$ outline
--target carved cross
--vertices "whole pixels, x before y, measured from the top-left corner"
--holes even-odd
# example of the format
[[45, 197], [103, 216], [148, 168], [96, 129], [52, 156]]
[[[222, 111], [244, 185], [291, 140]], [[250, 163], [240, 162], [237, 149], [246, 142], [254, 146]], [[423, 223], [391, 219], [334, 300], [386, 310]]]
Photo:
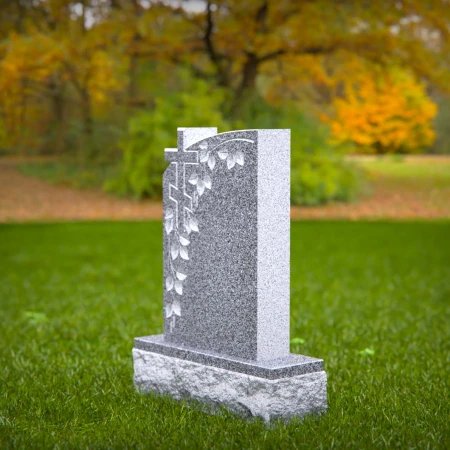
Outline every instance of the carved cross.
[[184, 224], [185, 218], [185, 209], [192, 213], [192, 197], [186, 193], [186, 164], [198, 165], [198, 151], [188, 151], [170, 148], [171, 149], [165, 149], [165, 160], [175, 165], [175, 171], [176, 175], [175, 184], [169, 183], [169, 199], [175, 203], [175, 227], [180, 230]]

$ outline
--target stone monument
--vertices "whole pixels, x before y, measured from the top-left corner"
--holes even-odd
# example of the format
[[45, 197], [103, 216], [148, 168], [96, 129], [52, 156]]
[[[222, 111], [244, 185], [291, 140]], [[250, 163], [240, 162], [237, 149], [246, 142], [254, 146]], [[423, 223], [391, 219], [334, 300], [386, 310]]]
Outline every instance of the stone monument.
[[212, 407], [223, 406], [236, 413], [261, 417], [266, 421], [325, 411], [327, 407], [326, 374], [323, 369], [323, 360], [290, 353], [289, 315], [290, 309], [290, 129], [236, 131], [217, 134], [217, 128], [178, 128], [178, 149], [165, 149], [165, 157], [169, 164], [163, 176], [164, 292], [164, 334], [136, 338], [133, 351], [135, 385], [141, 391], [169, 394], [177, 399], [188, 398], [200, 401]]

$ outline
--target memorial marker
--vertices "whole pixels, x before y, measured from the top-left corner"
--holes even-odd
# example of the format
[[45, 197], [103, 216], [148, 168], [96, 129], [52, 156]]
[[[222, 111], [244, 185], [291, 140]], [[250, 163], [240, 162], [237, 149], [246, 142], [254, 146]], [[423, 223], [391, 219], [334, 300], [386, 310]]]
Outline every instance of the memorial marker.
[[236, 413], [261, 417], [267, 421], [276, 418], [286, 418], [327, 410], [326, 379], [322, 360], [289, 353], [290, 193], [290, 130], [246, 130], [217, 134], [217, 128], [179, 128], [178, 133], [178, 149], [165, 149], [166, 160], [170, 163], [164, 174], [163, 183], [164, 227], [164, 335], [136, 338], [133, 353], [136, 385], [141, 391], [167, 393], [178, 399], [189, 397], [213, 406], [224, 406]]

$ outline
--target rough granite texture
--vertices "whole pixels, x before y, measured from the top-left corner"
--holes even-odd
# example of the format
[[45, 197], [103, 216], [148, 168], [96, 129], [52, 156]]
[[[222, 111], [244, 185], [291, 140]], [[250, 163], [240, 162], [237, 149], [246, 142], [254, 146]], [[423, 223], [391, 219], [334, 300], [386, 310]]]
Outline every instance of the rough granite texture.
[[136, 387], [142, 392], [156, 392], [162, 394], [168, 394], [177, 399], [185, 399], [196, 400], [206, 404], [210, 412], [217, 412], [218, 407], [224, 407], [232, 412], [248, 417], [260, 417], [267, 422], [276, 419], [288, 419], [294, 417], [301, 417], [307, 414], [325, 412], [327, 408], [327, 377], [324, 371], [274, 380], [270, 380], [217, 368], [134, 348], [133, 353], [135, 371], [134, 380]]
[[135, 348], [147, 351], [190, 361], [206, 365], [214, 366], [232, 371], [255, 376], [262, 378], [272, 379], [285, 378], [303, 374], [322, 371], [323, 369], [323, 360], [306, 356], [295, 354], [290, 354], [284, 357], [261, 361], [247, 360], [239, 358], [224, 357], [224, 356], [214, 352], [197, 351], [185, 346], [178, 344], [169, 343], [164, 340], [164, 335], [154, 335], [135, 339]]
[[195, 129], [179, 129], [178, 149], [165, 149], [166, 160], [171, 162], [164, 175], [164, 271], [165, 339], [169, 342], [189, 346], [194, 349], [218, 352], [225, 356], [256, 360], [287, 357], [289, 353], [289, 260], [290, 225], [289, 218], [290, 130], [247, 130], [216, 134], [213, 128]]

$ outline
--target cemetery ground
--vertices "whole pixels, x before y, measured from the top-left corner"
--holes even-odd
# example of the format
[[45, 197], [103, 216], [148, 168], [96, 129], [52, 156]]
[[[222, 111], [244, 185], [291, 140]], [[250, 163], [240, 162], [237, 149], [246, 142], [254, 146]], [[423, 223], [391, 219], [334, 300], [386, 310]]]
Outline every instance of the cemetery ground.
[[[54, 161], [30, 161], [10, 160], [3, 158], [0, 163], [0, 222], [21, 221], [113, 220], [129, 220], [160, 219], [162, 213], [160, 203], [149, 201], [137, 202], [130, 199], [119, 198], [100, 192], [99, 186], [110, 173], [110, 168], [91, 171], [61, 164]], [[367, 169], [369, 181], [368, 188], [357, 202], [349, 203], [338, 203], [315, 207], [292, 207], [292, 219], [347, 219], [351, 220], [368, 219], [435, 219], [450, 218], [450, 156], [408, 156], [403, 158], [383, 157], [359, 157], [354, 161]], [[88, 188], [83, 190], [75, 189], [74, 186]]]
[[292, 352], [323, 358], [329, 379], [328, 389], [329, 413], [286, 424], [276, 423], [267, 428], [262, 421], [246, 422], [227, 413], [214, 417], [167, 398], [137, 395], [133, 387], [131, 350], [134, 336], [162, 333], [162, 224], [155, 222], [0, 224], [0, 448], [396, 448], [450, 448], [450, 379], [448, 375], [450, 360], [450, 225], [449, 221], [357, 222], [292, 222], [291, 263], [291, 322]]

